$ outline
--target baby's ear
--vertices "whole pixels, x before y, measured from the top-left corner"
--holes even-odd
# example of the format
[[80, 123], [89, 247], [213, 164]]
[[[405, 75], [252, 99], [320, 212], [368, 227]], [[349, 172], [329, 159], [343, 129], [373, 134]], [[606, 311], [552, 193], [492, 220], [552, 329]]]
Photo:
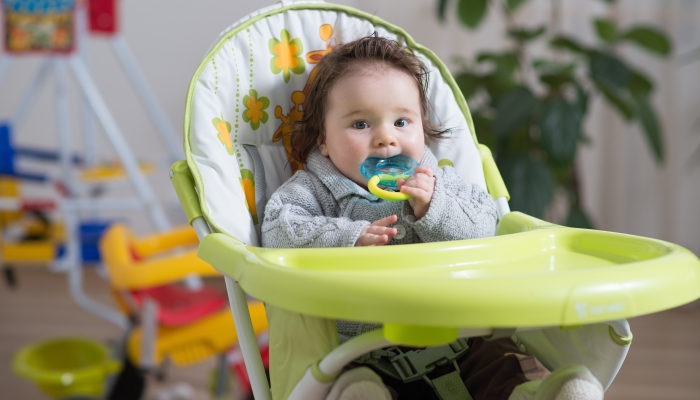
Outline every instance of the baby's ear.
[[319, 139], [318, 146], [320, 151], [323, 156], [328, 157], [328, 152], [327, 147], [325, 143], [325, 141], [323, 137], [319, 137]]

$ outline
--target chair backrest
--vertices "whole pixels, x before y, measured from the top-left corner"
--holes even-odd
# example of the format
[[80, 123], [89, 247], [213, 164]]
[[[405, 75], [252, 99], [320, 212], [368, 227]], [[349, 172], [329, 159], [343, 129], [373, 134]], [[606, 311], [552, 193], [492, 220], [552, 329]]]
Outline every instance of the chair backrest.
[[306, 87], [313, 78], [314, 65], [337, 43], [345, 43], [376, 32], [381, 36], [393, 39], [411, 48], [427, 65], [430, 70], [428, 96], [433, 108], [429, 116], [433, 122], [452, 129], [451, 137], [430, 146], [441, 164], [453, 165], [467, 181], [486, 187], [472, 121], [466, 102], [445, 65], [429, 50], [419, 45], [403, 30], [374, 16], [349, 7], [316, 1], [285, 1], [258, 11], [238, 21], [222, 33], [199, 66], [188, 88], [184, 126], [184, 144], [188, 164], [194, 175], [203, 214], [216, 231], [228, 234], [249, 245], [259, 245], [256, 228], [263, 220], [262, 210], [269, 196], [301, 166], [292, 158], [289, 122], [303, 118]]

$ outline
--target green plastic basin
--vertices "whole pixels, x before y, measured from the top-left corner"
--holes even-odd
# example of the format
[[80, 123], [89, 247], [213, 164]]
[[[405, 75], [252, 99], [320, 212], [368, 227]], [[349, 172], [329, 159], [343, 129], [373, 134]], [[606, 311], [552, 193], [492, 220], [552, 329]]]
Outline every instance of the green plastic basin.
[[15, 373], [20, 376], [33, 381], [49, 396], [57, 399], [72, 396], [81, 396], [98, 398], [102, 396], [106, 378], [121, 369], [121, 363], [110, 356], [109, 349], [104, 345], [93, 340], [80, 338], [59, 338], [44, 341], [22, 348], [15, 356], [12, 367]]

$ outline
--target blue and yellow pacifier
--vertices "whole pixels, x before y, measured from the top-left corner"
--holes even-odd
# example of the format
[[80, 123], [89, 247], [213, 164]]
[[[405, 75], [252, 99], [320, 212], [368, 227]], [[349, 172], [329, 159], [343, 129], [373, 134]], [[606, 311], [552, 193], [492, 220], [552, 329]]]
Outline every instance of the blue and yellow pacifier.
[[[376, 196], [385, 200], [400, 201], [409, 200], [411, 196], [400, 192], [397, 183], [398, 179], [408, 180], [414, 173], [416, 169], [421, 164], [410, 157], [400, 154], [389, 158], [383, 158], [371, 157], [364, 161], [360, 167], [360, 172], [365, 178], [369, 180], [368, 185], [369, 191]], [[379, 187], [382, 186], [391, 190], [386, 190]]]

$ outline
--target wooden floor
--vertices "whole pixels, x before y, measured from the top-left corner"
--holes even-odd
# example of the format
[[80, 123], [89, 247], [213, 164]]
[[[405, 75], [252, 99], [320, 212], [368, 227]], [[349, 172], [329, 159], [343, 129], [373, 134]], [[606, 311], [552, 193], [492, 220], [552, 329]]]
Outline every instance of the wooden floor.
[[[0, 399], [24, 400], [45, 399], [33, 384], [12, 374], [10, 367], [12, 357], [19, 348], [37, 340], [59, 336], [77, 335], [107, 341], [118, 340], [120, 333], [119, 329], [80, 309], [73, 303], [68, 293], [65, 276], [50, 273], [41, 268], [27, 268], [18, 271], [19, 286], [11, 291], [0, 281]], [[606, 399], [621, 400], [665, 399], [670, 400], [700, 400], [700, 307], [685, 307], [630, 320], [634, 336], [634, 342], [626, 361], [618, 376], [606, 394]], [[145, 399], [152, 400], [158, 391], [167, 389], [180, 382], [186, 382], [195, 388], [195, 399], [207, 399], [207, 383], [215, 362], [209, 361], [187, 369], [171, 369], [165, 382], [150, 381], [148, 394]], [[107, 285], [94, 271], [88, 270], [85, 277], [86, 291], [92, 298], [107, 303], [111, 301]]]

